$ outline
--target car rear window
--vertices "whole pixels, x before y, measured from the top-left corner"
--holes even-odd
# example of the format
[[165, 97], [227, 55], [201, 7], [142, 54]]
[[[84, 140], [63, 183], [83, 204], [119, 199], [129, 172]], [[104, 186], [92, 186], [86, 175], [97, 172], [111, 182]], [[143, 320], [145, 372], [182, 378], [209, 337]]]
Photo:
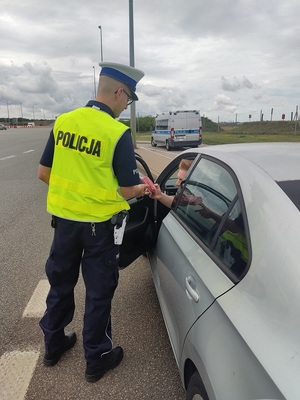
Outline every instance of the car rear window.
[[278, 184], [281, 188], [287, 195], [296, 206], [298, 209], [299, 211], [300, 209], [300, 180], [294, 180], [292, 181], [287, 181], [277, 182]]

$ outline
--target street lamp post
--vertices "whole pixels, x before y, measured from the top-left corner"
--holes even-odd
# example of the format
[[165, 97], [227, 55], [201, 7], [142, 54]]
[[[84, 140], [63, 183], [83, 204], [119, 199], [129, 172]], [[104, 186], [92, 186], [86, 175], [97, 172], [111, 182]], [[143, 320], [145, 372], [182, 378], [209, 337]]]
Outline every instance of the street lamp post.
[[96, 85], [95, 70], [95, 66], [93, 66], [93, 70], [94, 80], [94, 97], [96, 100]]
[[[130, 66], [134, 67], [135, 66], [134, 55], [134, 32], [133, 11], [133, 0], [129, 0], [129, 42], [130, 62]], [[130, 106], [131, 110], [131, 128], [133, 139], [133, 143], [135, 149], [136, 147], [136, 105], [134, 101]]]
[[99, 26], [98, 27], [100, 31], [100, 59], [102, 63], [103, 61], [103, 50], [102, 35], [102, 28], [103, 27]]
[[21, 116], [21, 124], [23, 127], [23, 115], [22, 104], [20, 104]]
[[8, 99], [7, 101], [7, 111], [8, 119], [8, 123], [10, 123], [10, 117], [9, 108]]

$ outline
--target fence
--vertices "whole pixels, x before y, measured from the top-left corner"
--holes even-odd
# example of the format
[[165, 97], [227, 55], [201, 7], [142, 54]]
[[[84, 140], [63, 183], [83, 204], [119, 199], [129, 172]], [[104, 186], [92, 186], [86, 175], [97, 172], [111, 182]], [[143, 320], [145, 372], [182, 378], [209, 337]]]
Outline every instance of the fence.
[[290, 111], [282, 109], [283, 110], [278, 109], [264, 110], [259, 110], [251, 111], [248, 113], [221, 113], [213, 116], [207, 115], [204, 115], [211, 120], [216, 123], [236, 123], [234, 124], [245, 122], [268, 121], [283, 121], [281, 120], [290, 121], [295, 121], [299, 120], [298, 106], [296, 106], [294, 111]]

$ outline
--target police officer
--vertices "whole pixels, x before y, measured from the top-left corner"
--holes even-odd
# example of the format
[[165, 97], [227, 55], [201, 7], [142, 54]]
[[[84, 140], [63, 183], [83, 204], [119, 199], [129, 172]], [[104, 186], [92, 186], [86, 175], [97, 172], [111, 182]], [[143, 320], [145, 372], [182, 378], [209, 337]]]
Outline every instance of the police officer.
[[46, 366], [55, 365], [60, 359], [63, 353], [73, 347], [76, 341], [75, 332], [65, 334], [65, 328], [72, 320], [75, 308], [74, 289], [79, 277], [80, 265], [85, 286], [86, 294], [83, 330], [83, 344], [87, 366], [85, 373], [86, 381], [93, 382], [99, 380], [107, 371], [116, 367], [123, 359], [123, 350], [120, 346], [114, 347], [112, 339], [111, 324], [111, 302], [118, 283], [118, 246], [114, 244], [114, 237], [111, 221], [113, 216], [130, 208], [126, 199], [143, 196], [148, 186], [141, 183], [137, 168], [130, 131], [128, 127], [115, 119], [130, 104], [138, 99], [135, 92], [137, 83], [145, 75], [141, 70], [121, 64], [102, 62], [96, 101], [89, 101], [87, 105], [61, 115], [57, 119], [42, 156], [38, 170], [38, 178], [48, 184], [47, 210], [53, 217], [54, 237], [46, 267], [46, 273], [51, 287], [46, 300], [46, 311], [39, 324], [44, 334], [45, 349], [44, 362]]

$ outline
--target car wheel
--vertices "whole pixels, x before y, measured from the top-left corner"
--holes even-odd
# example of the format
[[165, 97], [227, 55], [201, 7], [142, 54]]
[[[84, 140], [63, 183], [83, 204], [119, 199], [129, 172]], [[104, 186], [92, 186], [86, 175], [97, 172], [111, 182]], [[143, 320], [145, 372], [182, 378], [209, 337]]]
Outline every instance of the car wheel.
[[153, 138], [151, 138], [151, 145], [152, 147], [156, 147], [157, 145], [155, 142]]
[[166, 150], [169, 151], [171, 150], [171, 146], [168, 140], [166, 142]]
[[191, 377], [188, 384], [186, 395], [186, 400], [209, 400], [205, 389], [202, 381], [197, 371]]

